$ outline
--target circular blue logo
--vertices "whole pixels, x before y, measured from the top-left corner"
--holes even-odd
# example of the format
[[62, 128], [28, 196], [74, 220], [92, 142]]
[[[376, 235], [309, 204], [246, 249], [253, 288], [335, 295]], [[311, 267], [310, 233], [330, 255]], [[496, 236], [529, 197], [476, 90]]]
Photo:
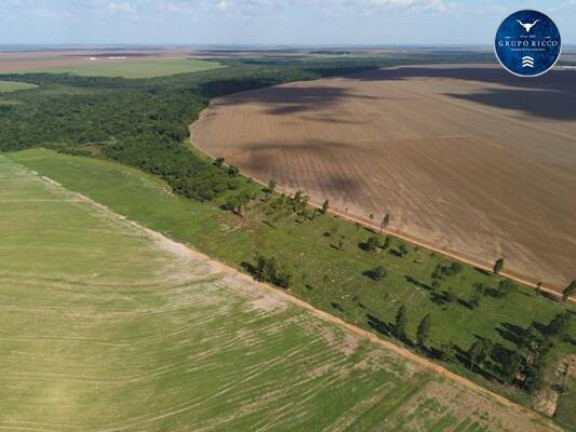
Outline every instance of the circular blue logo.
[[495, 53], [502, 66], [512, 74], [523, 77], [534, 77], [542, 75], [551, 69], [560, 57], [561, 49], [561, 38], [559, 30], [553, 21], [546, 15], [540, 12], [532, 10], [521, 10], [510, 15], [502, 22], [497, 31], [495, 41]]

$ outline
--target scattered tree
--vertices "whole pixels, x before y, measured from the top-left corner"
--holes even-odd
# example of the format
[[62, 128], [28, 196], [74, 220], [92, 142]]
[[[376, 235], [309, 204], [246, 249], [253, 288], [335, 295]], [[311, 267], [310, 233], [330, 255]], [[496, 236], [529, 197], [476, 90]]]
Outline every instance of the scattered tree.
[[328, 212], [329, 208], [329, 200], [325, 200], [322, 206], [321, 210], [321, 214], [325, 215]]
[[270, 179], [268, 182], [267, 189], [266, 193], [270, 195], [273, 194], [275, 190], [277, 185], [277, 181], [274, 179]]
[[239, 170], [237, 167], [233, 166], [229, 166], [228, 171], [228, 175], [232, 177], [237, 177], [239, 174]]
[[503, 269], [505, 263], [504, 258], [499, 258], [495, 263], [493, 267], [493, 273], [498, 276]]
[[378, 282], [381, 281], [386, 278], [387, 274], [387, 270], [382, 266], [381, 265], [371, 269], [368, 273], [369, 277], [374, 280]]
[[292, 275], [279, 267], [275, 258], [267, 258], [263, 256], [259, 256], [257, 259], [257, 263], [254, 269], [254, 278], [259, 281], [271, 283], [282, 288], [289, 288], [292, 279]]
[[540, 280], [536, 285], [536, 292], [540, 294], [541, 293], [543, 292], [543, 284]]
[[482, 340], [476, 340], [470, 348], [468, 352], [468, 358], [470, 365], [470, 371], [476, 366], [481, 364], [484, 360], [486, 355], [485, 348], [484, 344]]
[[424, 347], [429, 337], [430, 330], [431, 324], [431, 318], [428, 313], [421, 321], [418, 327], [417, 332], [417, 344], [420, 349], [426, 348]]
[[396, 315], [394, 327], [394, 335], [399, 339], [405, 339], [406, 336], [405, 331], [407, 322], [406, 309], [404, 305], [399, 308], [399, 309]]
[[390, 216], [389, 214], [386, 214], [382, 220], [381, 223], [380, 227], [383, 232], [388, 226], [389, 226], [391, 217]]
[[239, 194], [231, 197], [224, 203], [224, 208], [233, 212], [239, 215], [239, 216], [243, 216], [247, 205], [248, 205], [252, 198], [247, 192], [243, 192]]
[[377, 237], [373, 236], [370, 236], [372, 237], [369, 237], [365, 244], [365, 248], [367, 252], [375, 253], [378, 251], [379, 247], [379, 242]]
[[562, 338], [567, 333], [569, 326], [570, 320], [570, 316], [568, 311], [563, 311], [565, 312], [558, 313], [550, 322], [546, 327], [545, 330], [546, 335], [553, 337], [557, 337]]
[[463, 270], [463, 266], [458, 262], [452, 262], [450, 266], [447, 268], [446, 273], [451, 276], [455, 276], [462, 272]]
[[390, 236], [387, 236], [384, 240], [384, 241], [380, 246], [382, 250], [386, 250], [390, 247], [391, 243], [391, 239]]
[[497, 291], [497, 296], [502, 298], [506, 296], [511, 292], [517, 289], [517, 285], [512, 281], [508, 279], [503, 279], [499, 281]]
[[400, 243], [399, 248], [398, 246], [398, 251], [401, 257], [405, 256], [409, 251], [405, 244], [404, 243]]
[[523, 361], [522, 357], [518, 352], [514, 351], [507, 358], [503, 365], [503, 370], [505, 374], [506, 381], [510, 384], [517, 378], [522, 366]]
[[221, 157], [217, 158], [216, 158], [214, 162], [214, 165], [218, 167], [222, 167], [225, 161], [225, 159]]
[[562, 296], [564, 301], [565, 301], [574, 294], [576, 294], [576, 280], [573, 280], [565, 289]]

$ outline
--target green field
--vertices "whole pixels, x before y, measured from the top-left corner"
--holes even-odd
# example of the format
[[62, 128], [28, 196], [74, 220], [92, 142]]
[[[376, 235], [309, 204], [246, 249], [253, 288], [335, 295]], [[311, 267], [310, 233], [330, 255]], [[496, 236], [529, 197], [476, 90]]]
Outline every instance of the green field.
[[[1, 301], [0, 328], [0, 430], [13, 431], [222, 431], [285, 431], [454, 430], [465, 431], [546, 430], [516, 410], [509, 410], [451, 382], [432, 376], [413, 364], [283, 301], [274, 294], [256, 289], [242, 279], [218, 273], [210, 263], [168, 241], [153, 236], [107, 210], [0, 156], [0, 295]], [[59, 156], [43, 151], [32, 151], [16, 157], [31, 164], [42, 160], [63, 165], [61, 180], [68, 182], [76, 166], [87, 170], [88, 183], [93, 182], [91, 168], [105, 168], [100, 177], [117, 172], [112, 181], [127, 180], [125, 192], [139, 184], [142, 193], [179, 204], [163, 185], [123, 166]], [[181, 207], [193, 218], [192, 208]]]
[[564, 394], [560, 398], [557, 411], [555, 417], [560, 424], [571, 430], [576, 430], [576, 374], [572, 370], [570, 376], [566, 378]]
[[89, 65], [50, 68], [42, 69], [19, 70], [14, 72], [21, 73], [52, 73], [56, 74], [65, 73], [82, 76], [120, 77], [130, 79], [135, 79], [148, 78], [204, 71], [223, 67], [219, 62], [190, 59], [161, 59], [159, 60], [152, 60], [132, 62], [127, 62], [120, 60], [102, 60], [96, 61]]
[[2, 81], [0, 79], [0, 93], [8, 93], [17, 91], [22, 90], [28, 90], [38, 87], [36, 86], [37, 85], [20, 82]]
[[[119, 164], [58, 154], [44, 150], [33, 150], [9, 155], [14, 160], [55, 179], [69, 188], [80, 192], [153, 229], [185, 242], [236, 267], [246, 261], [254, 264], [256, 253], [274, 256], [293, 272], [295, 278], [289, 290], [295, 295], [320, 308], [386, 338], [390, 337], [389, 328], [399, 307], [405, 304], [408, 310], [407, 336], [413, 341], [419, 321], [428, 313], [432, 316], [432, 328], [428, 346], [430, 350], [440, 350], [449, 342], [453, 344], [443, 363], [449, 368], [511, 398], [530, 406], [530, 396], [514, 387], [502, 384], [497, 378], [498, 366], [487, 363], [483, 374], [471, 373], [464, 354], [477, 338], [488, 338], [505, 349], [525, 353], [526, 348], [521, 341], [524, 330], [534, 324], [545, 325], [559, 312], [565, 310], [566, 305], [549, 299], [526, 287], [518, 287], [503, 298], [483, 297], [479, 307], [473, 310], [463, 305], [473, 293], [472, 283], [479, 282], [494, 285], [495, 278], [467, 267], [458, 275], [444, 281], [443, 289], [452, 290], [460, 301], [447, 304], [441, 298], [441, 292], [431, 293], [429, 289], [430, 275], [438, 263], [449, 264], [449, 260], [421, 248], [410, 248], [409, 254], [402, 259], [390, 253], [370, 254], [358, 247], [370, 234], [348, 222], [329, 216], [306, 222], [295, 218], [287, 218], [271, 223], [254, 210], [244, 219], [221, 210], [219, 201], [204, 204], [174, 196], [164, 182], [139, 171]], [[557, 343], [548, 360], [552, 363], [576, 351], [574, 335], [576, 324], [572, 319], [571, 340]], [[379, 264], [384, 265], [390, 273], [383, 282], [374, 282], [363, 273]], [[340, 239], [344, 250], [334, 247]], [[395, 250], [399, 244], [395, 240], [390, 250]]]

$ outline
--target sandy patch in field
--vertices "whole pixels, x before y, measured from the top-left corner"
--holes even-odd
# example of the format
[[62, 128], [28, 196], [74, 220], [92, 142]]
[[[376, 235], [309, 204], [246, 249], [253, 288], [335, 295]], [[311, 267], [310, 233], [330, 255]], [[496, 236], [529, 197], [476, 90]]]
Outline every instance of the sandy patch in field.
[[476, 263], [491, 266], [497, 258], [504, 256], [513, 274], [562, 288], [575, 277], [576, 243], [576, 71], [554, 71], [543, 77], [527, 81], [514, 78], [496, 67], [444, 66], [440, 67], [402, 67], [316, 81], [294, 83], [233, 95], [215, 100], [192, 127], [193, 142], [211, 155], [220, 156], [262, 182], [275, 177], [284, 191], [304, 190], [316, 204], [330, 199], [331, 208], [369, 222], [371, 213], [377, 222], [387, 212], [392, 215], [391, 230]]

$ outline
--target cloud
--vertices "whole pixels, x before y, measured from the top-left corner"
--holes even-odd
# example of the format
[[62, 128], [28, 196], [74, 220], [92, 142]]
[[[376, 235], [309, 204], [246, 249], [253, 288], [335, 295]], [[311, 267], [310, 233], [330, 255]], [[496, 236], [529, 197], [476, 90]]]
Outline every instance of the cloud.
[[112, 14], [116, 15], [117, 14], [133, 14], [138, 12], [138, 8], [135, 4], [127, 2], [115, 3], [117, 2], [109, 2], [108, 5], [108, 11]]

